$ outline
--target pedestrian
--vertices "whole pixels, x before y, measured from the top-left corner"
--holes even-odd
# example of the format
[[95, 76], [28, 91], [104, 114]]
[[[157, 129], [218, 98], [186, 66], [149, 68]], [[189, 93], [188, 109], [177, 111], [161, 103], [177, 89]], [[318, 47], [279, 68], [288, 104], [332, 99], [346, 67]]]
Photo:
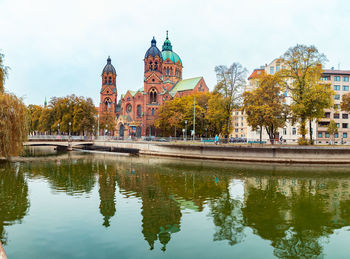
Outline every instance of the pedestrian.
[[215, 140], [214, 144], [215, 143], [217, 145], [219, 141], [219, 137], [216, 133]]

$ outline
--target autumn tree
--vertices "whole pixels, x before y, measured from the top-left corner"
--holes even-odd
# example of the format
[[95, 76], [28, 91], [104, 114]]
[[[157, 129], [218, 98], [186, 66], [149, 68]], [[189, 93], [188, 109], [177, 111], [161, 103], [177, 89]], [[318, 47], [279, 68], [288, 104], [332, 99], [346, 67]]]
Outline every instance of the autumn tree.
[[116, 119], [113, 114], [112, 112], [108, 112], [104, 114], [100, 117], [100, 129], [103, 130], [104, 133], [105, 131], [106, 130], [110, 132], [113, 132], [116, 126]]
[[27, 137], [27, 122], [26, 118], [27, 112], [26, 108], [21, 99], [12, 94], [6, 93], [5, 92], [4, 84], [7, 73], [7, 67], [3, 63], [3, 56], [0, 52], [0, 157], [8, 158], [12, 156], [16, 156], [22, 151], [23, 147], [23, 143]]
[[340, 105], [341, 109], [341, 110], [345, 111], [350, 112], [350, 93], [346, 93], [348, 94], [344, 94], [342, 97], [342, 100]]
[[328, 129], [327, 130], [329, 134], [333, 137], [333, 144], [335, 140], [335, 134], [338, 133], [338, 128], [337, 123], [333, 120], [331, 120], [328, 126]]
[[315, 118], [315, 115], [319, 115], [324, 108], [328, 108], [329, 102], [329, 97], [327, 94], [330, 92], [326, 90], [324, 95], [318, 96], [319, 105], [313, 106], [310, 93], [314, 93], [323, 86], [320, 82], [322, 71], [322, 66], [327, 59], [324, 54], [320, 53], [315, 46], [297, 45], [288, 49], [281, 58], [281, 63], [285, 64], [287, 68], [280, 71], [279, 75], [285, 79], [288, 83], [286, 88], [292, 100], [292, 102], [290, 106], [293, 120], [299, 122], [299, 132], [302, 136], [298, 143], [303, 144], [307, 144], [306, 137], [307, 132], [306, 127], [307, 120], [311, 120]]
[[262, 141], [262, 127], [264, 127], [269, 137], [272, 145], [278, 129], [284, 126], [287, 118], [287, 106], [283, 104], [285, 97], [281, 93], [281, 86], [285, 83], [278, 75], [266, 75], [259, 79], [257, 88], [251, 91], [247, 91], [243, 93], [243, 108], [247, 116], [247, 123], [255, 130], [260, 127], [260, 141]]
[[229, 67], [221, 65], [215, 67], [215, 71], [217, 79], [217, 84], [215, 87], [214, 92], [219, 93], [224, 97], [223, 101], [225, 109], [224, 110], [225, 119], [224, 134], [228, 135], [230, 131], [231, 127], [231, 120], [232, 110], [239, 107], [242, 103], [242, 94], [246, 81], [245, 82], [247, 71], [240, 63], [234, 63]]

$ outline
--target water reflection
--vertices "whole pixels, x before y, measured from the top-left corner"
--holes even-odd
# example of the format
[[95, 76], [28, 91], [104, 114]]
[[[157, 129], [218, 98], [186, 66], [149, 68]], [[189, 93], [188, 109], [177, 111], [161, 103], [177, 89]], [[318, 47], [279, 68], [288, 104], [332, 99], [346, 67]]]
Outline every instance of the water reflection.
[[8, 163], [0, 163], [0, 240], [5, 246], [7, 243], [7, 234], [4, 227], [17, 223], [19, 223], [26, 214], [30, 206], [28, 198], [28, 187], [27, 182], [23, 175], [19, 170], [18, 165], [12, 165]]
[[[121, 209], [115, 209], [118, 201], [128, 199], [138, 199], [142, 204], [142, 209], [130, 207], [130, 213], [135, 213], [143, 217], [135, 228], [141, 227], [139, 234], [147, 249], [157, 251], [157, 242], [162, 252], [167, 252], [170, 241], [176, 246], [175, 235], [186, 233], [182, 221], [188, 213], [194, 221], [204, 218], [214, 227], [201, 231], [202, 238], [210, 236], [214, 243], [224, 242], [228, 248], [236, 248], [239, 243], [252, 242], [252, 234], [269, 241], [273, 249], [273, 255], [280, 258], [319, 257], [324, 256], [324, 247], [334, 231], [350, 225], [350, 177], [345, 174], [312, 171], [312, 175], [303, 169], [262, 167], [254, 168], [249, 166], [213, 164], [198, 162], [181, 162], [174, 160], [135, 158], [113, 158], [94, 156], [77, 157], [71, 156], [69, 158], [23, 163], [21, 165], [11, 164], [0, 165], [0, 240], [6, 244], [6, 234], [4, 226], [19, 222], [28, 213], [29, 203], [27, 178], [37, 181], [45, 180], [54, 192], [62, 192], [75, 197], [98, 195], [99, 201], [93, 206], [101, 221], [98, 225], [100, 229], [118, 231], [118, 235], [126, 235], [122, 229], [114, 230], [112, 220]], [[242, 189], [241, 198], [235, 192], [232, 182], [241, 184]]]

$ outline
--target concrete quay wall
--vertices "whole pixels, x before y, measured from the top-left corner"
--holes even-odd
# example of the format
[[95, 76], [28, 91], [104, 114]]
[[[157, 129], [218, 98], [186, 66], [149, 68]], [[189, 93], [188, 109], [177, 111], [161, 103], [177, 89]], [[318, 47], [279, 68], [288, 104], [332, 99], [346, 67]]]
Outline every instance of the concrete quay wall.
[[334, 147], [317, 147], [312, 146], [308, 147], [294, 146], [267, 146], [263, 147], [259, 146], [241, 146], [219, 145], [197, 144], [183, 144], [167, 143], [145, 142], [95, 142], [95, 145], [113, 147], [138, 149], [140, 155], [147, 155], [164, 156], [184, 158], [207, 159], [215, 160], [232, 161], [278, 163], [294, 163], [317, 164], [350, 164], [350, 148]]

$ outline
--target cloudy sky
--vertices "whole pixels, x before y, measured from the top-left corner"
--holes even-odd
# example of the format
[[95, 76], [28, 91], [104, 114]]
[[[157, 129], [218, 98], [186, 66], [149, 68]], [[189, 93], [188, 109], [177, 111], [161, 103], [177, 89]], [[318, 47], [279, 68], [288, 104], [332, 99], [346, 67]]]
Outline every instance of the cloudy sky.
[[117, 71], [118, 100], [127, 89], [135, 90], [143, 86], [143, 58], [154, 35], [157, 41], [157, 45], [160, 49], [167, 29], [175, 52], [179, 54], [184, 64], [183, 77], [203, 76], [211, 90], [215, 84], [214, 66], [219, 65], [229, 65], [233, 62], [239, 62], [251, 72], [255, 68], [270, 62], [284, 53], [288, 48], [297, 44], [313, 44], [326, 55], [329, 61], [325, 66], [350, 70], [350, 8], [349, 1], [333, 0], [200, 0], [153, 1], [133, 0], [90, 1], [86, 0], [0, 0], [0, 50], [5, 56], [5, 64], [11, 68], [6, 85], [7, 90], [23, 97], [26, 104], [42, 104], [45, 98], [74, 94], [93, 98], [94, 102], [98, 106], [101, 83], [100, 76], [109, 54]]

